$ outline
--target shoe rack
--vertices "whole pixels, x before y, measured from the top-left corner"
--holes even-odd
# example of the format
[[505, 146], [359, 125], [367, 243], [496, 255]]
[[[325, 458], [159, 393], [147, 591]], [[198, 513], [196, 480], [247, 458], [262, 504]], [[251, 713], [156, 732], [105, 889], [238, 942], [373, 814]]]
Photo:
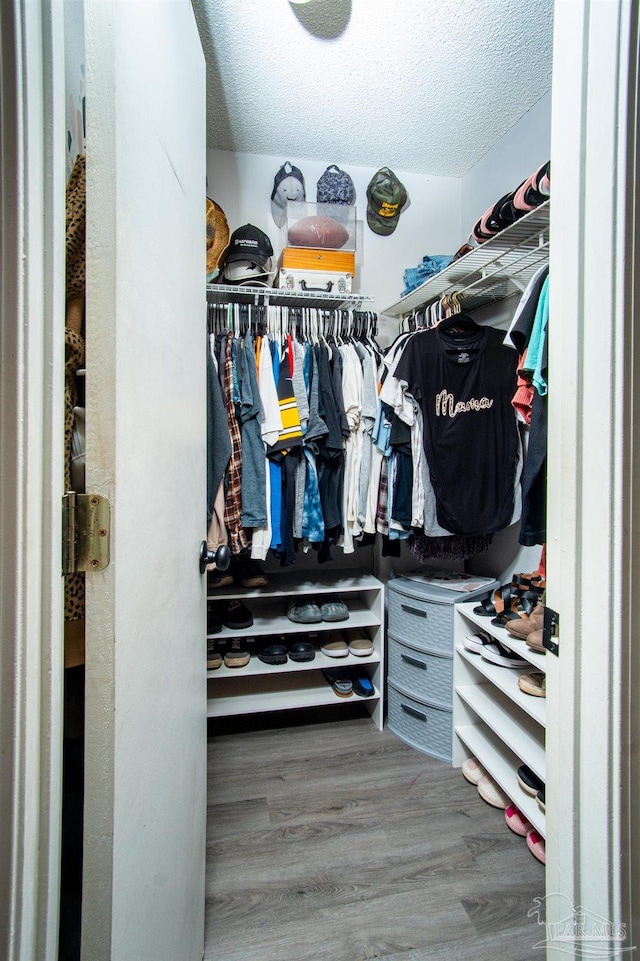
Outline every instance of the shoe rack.
[[[281, 638], [307, 640], [310, 634], [318, 635], [318, 646], [323, 633], [362, 629], [373, 642], [373, 654], [363, 657], [350, 654], [340, 658], [329, 657], [317, 650], [313, 661], [305, 662], [288, 661], [282, 665], [266, 665], [252, 652], [249, 664], [240, 668], [221, 667], [207, 672], [207, 717], [222, 718], [256, 713], [332, 705], [360, 703], [365, 705], [378, 729], [382, 731], [384, 712], [384, 586], [370, 574], [356, 571], [339, 575], [318, 573], [310, 576], [309, 572], [269, 574], [269, 586], [261, 588], [226, 588], [208, 591], [208, 599], [218, 601], [238, 598], [251, 610], [253, 625], [249, 628], [235, 631], [224, 626], [221, 632], [207, 636], [219, 642], [223, 650], [226, 641], [234, 637], [245, 639], [251, 652], [255, 641], [267, 637], [275, 643]], [[336, 592], [349, 608], [349, 619], [338, 622], [320, 622], [306, 625], [290, 621], [286, 614], [289, 599], [315, 598]], [[375, 693], [366, 699], [354, 694], [349, 697], [338, 697], [322, 674], [322, 668], [364, 669], [372, 683]]]
[[[546, 715], [546, 699], [523, 693], [518, 686], [518, 676], [532, 668], [544, 672], [546, 655], [531, 651], [524, 642], [513, 637], [504, 628], [492, 625], [491, 619], [474, 613], [475, 602], [457, 604], [455, 610], [454, 638], [453, 765], [460, 766], [466, 757], [474, 756], [542, 836], [546, 836], [544, 815], [535, 801], [522, 790], [517, 782], [516, 770], [525, 763], [542, 781], [546, 782], [545, 745]], [[484, 630], [526, 660], [529, 666], [521, 669], [506, 668], [488, 662], [479, 655], [466, 650], [463, 645], [464, 635], [477, 633], [479, 629]]]

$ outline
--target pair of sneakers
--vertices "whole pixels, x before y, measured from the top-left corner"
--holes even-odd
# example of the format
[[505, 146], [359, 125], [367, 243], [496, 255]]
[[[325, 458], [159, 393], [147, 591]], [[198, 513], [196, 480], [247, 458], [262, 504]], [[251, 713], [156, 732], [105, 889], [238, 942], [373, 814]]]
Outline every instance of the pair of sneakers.
[[207, 600], [207, 635], [216, 634], [222, 630], [223, 625], [232, 630], [240, 630], [250, 628], [253, 624], [253, 617], [250, 610], [238, 599], [231, 599], [222, 601]]
[[240, 668], [246, 666], [250, 660], [250, 654], [247, 640], [242, 638], [233, 638], [221, 643], [214, 638], [207, 638], [207, 670], [218, 670], [224, 663], [227, 668]]
[[225, 571], [213, 570], [208, 572], [208, 589], [215, 590], [235, 585], [246, 588], [266, 587], [268, 583], [268, 578], [258, 561], [242, 555], [238, 555], [231, 558], [229, 569]]
[[349, 619], [349, 611], [346, 605], [337, 594], [326, 594], [316, 598], [291, 598], [288, 604], [287, 611], [287, 618], [295, 623], [308, 624], [324, 622], [337, 622]]
[[358, 629], [345, 634], [339, 631], [327, 634], [320, 642], [320, 651], [328, 657], [337, 658], [347, 657], [350, 653], [358, 657], [365, 657], [373, 654], [373, 644], [368, 636], [362, 630]]

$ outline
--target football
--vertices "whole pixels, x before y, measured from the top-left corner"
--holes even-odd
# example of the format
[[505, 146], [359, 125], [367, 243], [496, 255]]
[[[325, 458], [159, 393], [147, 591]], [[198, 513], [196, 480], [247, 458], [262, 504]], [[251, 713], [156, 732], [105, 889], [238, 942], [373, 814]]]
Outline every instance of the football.
[[335, 219], [325, 216], [311, 216], [302, 219], [290, 227], [288, 233], [288, 241], [291, 245], [303, 247], [340, 249], [347, 241], [349, 237], [347, 229]]

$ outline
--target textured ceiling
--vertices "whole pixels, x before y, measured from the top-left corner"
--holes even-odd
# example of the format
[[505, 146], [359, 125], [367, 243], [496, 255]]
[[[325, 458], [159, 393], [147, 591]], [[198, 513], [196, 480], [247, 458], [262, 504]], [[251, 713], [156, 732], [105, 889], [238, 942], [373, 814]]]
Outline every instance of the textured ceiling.
[[208, 146], [217, 149], [368, 166], [388, 165], [406, 171], [436, 175], [462, 176], [549, 90], [551, 82], [553, 0], [314, 0], [299, 6], [284, 0], [192, 0], [207, 61]]

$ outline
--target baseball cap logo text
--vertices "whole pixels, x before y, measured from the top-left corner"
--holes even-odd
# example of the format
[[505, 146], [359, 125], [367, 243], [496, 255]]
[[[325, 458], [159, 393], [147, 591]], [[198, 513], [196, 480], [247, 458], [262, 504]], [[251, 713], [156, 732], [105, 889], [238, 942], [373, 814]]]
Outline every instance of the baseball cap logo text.
[[378, 212], [379, 216], [387, 217], [391, 217], [395, 216], [398, 210], [399, 204], [390, 204], [383, 202]]

